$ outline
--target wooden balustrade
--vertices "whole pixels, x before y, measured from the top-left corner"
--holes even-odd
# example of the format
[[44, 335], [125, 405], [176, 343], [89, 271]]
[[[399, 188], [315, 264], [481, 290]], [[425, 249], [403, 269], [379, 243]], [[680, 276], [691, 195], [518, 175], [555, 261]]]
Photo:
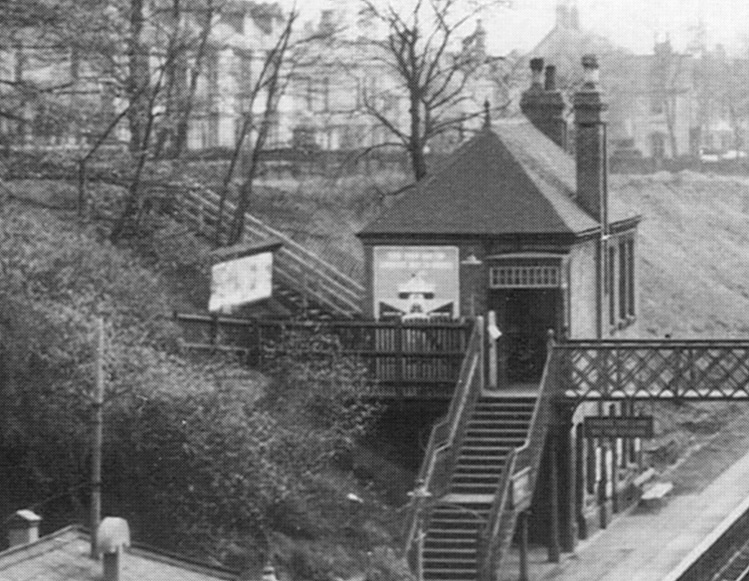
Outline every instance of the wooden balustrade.
[[377, 383], [376, 393], [383, 397], [416, 397], [448, 399], [452, 397], [468, 345], [470, 328], [468, 324], [460, 322], [345, 321], [323, 322], [303, 322], [241, 319], [223, 316], [215, 317], [209, 315], [177, 313], [175, 317], [183, 331], [182, 345], [189, 349], [225, 351], [239, 353], [251, 366], [262, 367], [266, 362], [270, 347], [282, 345], [284, 336], [290, 333], [328, 334], [339, 340], [341, 354], [354, 358], [363, 364]]
[[412, 554], [417, 551], [416, 538], [420, 522], [424, 521], [430, 505], [425, 498], [436, 500], [446, 492], [455, 461], [463, 439], [468, 420], [479, 397], [483, 386], [482, 368], [485, 358], [484, 319], [478, 316], [463, 358], [459, 376], [451, 391], [451, 402], [445, 419], [438, 423], [433, 427], [417, 481], [420, 488], [427, 496], [415, 494], [406, 521], [405, 533], [407, 553]]

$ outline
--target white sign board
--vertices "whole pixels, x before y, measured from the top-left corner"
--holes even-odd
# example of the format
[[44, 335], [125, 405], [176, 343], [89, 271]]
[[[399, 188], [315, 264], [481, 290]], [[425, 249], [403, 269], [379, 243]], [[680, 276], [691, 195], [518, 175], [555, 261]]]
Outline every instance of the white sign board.
[[211, 269], [211, 289], [208, 310], [212, 312], [229, 312], [232, 308], [271, 297], [272, 293], [272, 252], [265, 252], [254, 255], [238, 258], [215, 264]]
[[401, 316], [405, 320], [413, 319], [454, 318], [459, 317], [459, 263], [458, 248], [451, 246], [378, 246], [373, 249], [374, 277], [374, 309], [376, 318], [392, 316]]

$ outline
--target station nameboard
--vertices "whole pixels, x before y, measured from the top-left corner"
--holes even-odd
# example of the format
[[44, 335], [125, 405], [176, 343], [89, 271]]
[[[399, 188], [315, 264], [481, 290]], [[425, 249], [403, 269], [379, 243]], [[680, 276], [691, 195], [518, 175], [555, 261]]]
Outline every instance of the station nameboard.
[[654, 430], [653, 425], [654, 420], [652, 416], [590, 416], [584, 418], [584, 436], [588, 438], [652, 438]]

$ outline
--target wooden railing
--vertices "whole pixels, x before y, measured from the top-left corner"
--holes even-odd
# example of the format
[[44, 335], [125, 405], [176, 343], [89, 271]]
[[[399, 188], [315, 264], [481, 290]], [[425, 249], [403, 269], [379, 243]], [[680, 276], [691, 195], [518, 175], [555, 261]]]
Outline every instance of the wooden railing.
[[470, 325], [462, 322], [449, 322], [351, 321], [313, 322], [255, 320], [199, 314], [176, 313], [175, 318], [183, 330], [182, 346], [187, 349], [226, 351], [241, 354], [250, 365], [262, 368], [269, 353], [268, 346], [281, 346], [285, 334], [292, 332], [331, 335], [339, 341], [342, 355], [354, 358], [363, 364], [377, 384], [376, 393], [384, 397], [451, 398], [469, 345]]
[[650, 340], [576, 341], [563, 342], [555, 347], [562, 361], [561, 379], [565, 396], [576, 400], [633, 399], [690, 399], [694, 400], [719, 399], [749, 399], [749, 340]]
[[516, 497], [517, 491], [522, 490], [531, 495], [538, 479], [545, 442], [552, 416], [554, 401], [561, 394], [558, 381], [560, 364], [559, 352], [554, 350], [550, 337], [547, 360], [544, 370], [539, 391], [525, 444], [509, 454], [499, 481], [493, 503], [487, 516], [487, 523], [480, 537], [478, 560], [479, 581], [497, 581], [502, 558], [508, 551], [513, 537], [519, 511], [527, 507], [519, 506], [520, 501], [528, 503], [531, 498], [521, 499]]
[[[272, 237], [279, 240], [284, 244], [275, 254], [273, 275], [277, 280], [304, 295], [313, 296], [314, 300], [329, 309], [335, 314], [348, 318], [355, 318], [361, 316], [361, 307], [365, 288], [359, 283], [279, 231], [269, 226], [250, 214], [245, 215], [245, 236], [248, 241], [261, 241]], [[200, 184], [192, 183], [188, 184], [171, 185], [179, 189], [178, 204], [178, 214], [184, 219], [193, 223], [197, 229], [213, 236], [218, 223], [220, 195]], [[224, 205], [222, 235], [227, 229], [236, 206], [231, 202], [227, 201]]]
[[412, 555], [418, 550], [418, 534], [426, 521], [431, 499], [435, 501], [447, 492], [449, 482], [465, 432], [468, 420], [477, 401], [484, 383], [483, 370], [485, 360], [484, 355], [484, 323], [482, 317], [477, 317], [460, 372], [447, 415], [433, 427], [417, 481], [405, 527], [406, 549], [407, 554]]

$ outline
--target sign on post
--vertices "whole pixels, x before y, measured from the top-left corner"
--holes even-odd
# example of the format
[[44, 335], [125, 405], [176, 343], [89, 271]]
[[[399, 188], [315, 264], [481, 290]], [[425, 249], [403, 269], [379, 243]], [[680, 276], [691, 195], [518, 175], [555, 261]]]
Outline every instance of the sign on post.
[[584, 418], [583, 427], [583, 433], [586, 438], [652, 438], [654, 432], [652, 416], [590, 416]]
[[530, 467], [528, 467], [511, 476], [511, 482], [512, 506], [515, 511], [521, 512], [529, 508], [531, 504], [533, 493], [530, 480]]
[[273, 251], [279, 247], [280, 243], [272, 242], [259, 245], [238, 245], [213, 253], [217, 261], [211, 268], [211, 284], [208, 311], [218, 313], [229, 313], [234, 308], [272, 297]]

